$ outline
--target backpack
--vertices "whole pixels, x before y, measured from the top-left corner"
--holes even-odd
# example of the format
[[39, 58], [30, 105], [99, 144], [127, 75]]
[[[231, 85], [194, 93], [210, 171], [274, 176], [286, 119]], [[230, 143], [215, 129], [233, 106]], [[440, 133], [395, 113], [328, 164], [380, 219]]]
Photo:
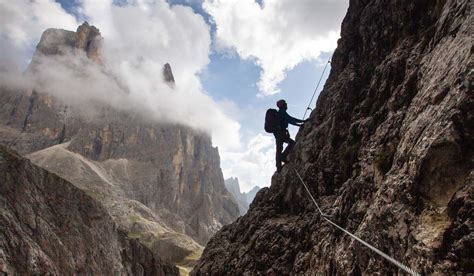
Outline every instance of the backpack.
[[280, 124], [280, 119], [278, 113], [279, 112], [275, 109], [270, 108], [270, 109], [267, 110], [265, 116], [265, 123], [264, 128], [267, 133], [274, 133], [279, 126]]

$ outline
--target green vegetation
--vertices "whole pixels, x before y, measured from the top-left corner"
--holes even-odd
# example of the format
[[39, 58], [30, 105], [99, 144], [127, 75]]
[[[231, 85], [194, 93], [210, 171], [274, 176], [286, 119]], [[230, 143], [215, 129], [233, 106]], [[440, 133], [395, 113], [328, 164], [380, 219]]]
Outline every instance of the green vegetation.
[[144, 219], [141, 217], [136, 215], [133, 215], [129, 216], [129, 218], [130, 222], [135, 223], [142, 221]]
[[[153, 222], [150, 221], [136, 214], [130, 214], [127, 218], [132, 225], [128, 233], [128, 237], [132, 239], [138, 239], [141, 244], [152, 250], [157, 250], [160, 244], [165, 245], [171, 241], [178, 241], [181, 236], [174, 232], [168, 232], [153, 227]], [[193, 249], [187, 249], [181, 248], [177, 245], [170, 245], [178, 247], [174, 248], [180, 253], [175, 252], [169, 256], [173, 259], [172, 262], [176, 262], [175, 264], [179, 269], [181, 275], [188, 275], [196, 262], [200, 257], [202, 253], [202, 249], [201, 248], [190, 251]]]
[[176, 264], [176, 265], [179, 269], [180, 273], [180, 275], [189, 275], [189, 274], [192, 269], [192, 268], [197, 261], [201, 256], [203, 252], [202, 250], [196, 250], [192, 252], [181, 261]]
[[190, 274], [191, 270], [191, 268], [181, 267], [183, 266], [177, 265], [176, 265], [179, 270], [179, 274], [182, 276], [186, 276]]
[[133, 231], [129, 231], [131, 232], [128, 232], [128, 237], [132, 239], [140, 239], [142, 237], [142, 233]]

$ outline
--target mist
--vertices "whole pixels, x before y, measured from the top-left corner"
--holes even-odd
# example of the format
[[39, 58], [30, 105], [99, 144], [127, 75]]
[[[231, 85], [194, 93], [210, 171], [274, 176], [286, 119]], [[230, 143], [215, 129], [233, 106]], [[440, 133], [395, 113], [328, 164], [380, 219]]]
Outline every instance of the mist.
[[[29, 72], [24, 74], [21, 69], [29, 62], [28, 49], [33, 41], [39, 42], [38, 28], [29, 27], [28, 19], [33, 18], [36, 12], [33, 7], [24, 11], [32, 16], [24, 15], [25, 20], [13, 19], [9, 27], [2, 29], [2, 34], [7, 34], [16, 27], [11, 25], [16, 21], [18, 26], [30, 31], [20, 38], [11, 35], [2, 35], [1, 43], [2, 47], [0, 74], [0, 86], [20, 90], [33, 89], [40, 93], [49, 93], [65, 104], [82, 108], [90, 108], [95, 105], [108, 105], [118, 110], [139, 113], [153, 121], [182, 124], [210, 133], [215, 144], [228, 149], [239, 148], [239, 124], [224, 113], [222, 105], [211, 98], [204, 92], [197, 74], [208, 65], [211, 40], [209, 28], [201, 16], [194, 14], [191, 8], [180, 6], [170, 6], [164, 1], [145, 3], [139, 1], [127, 6], [117, 6], [108, 1], [92, 1], [84, 0], [81, 15], [100, 30], [103, 38], [100, 54], [102, 63], [98, 63], [86, 57], [85, 53], [70, 51], [63, 55], [35, 55], [34, 60], [34, 73]], [[164, 63], [170, 63], [177, 84], [173, 87], [164, 81], [162, 72]], [[10, 10], [23, 6], [23, 0], [16, 3], [1, 3], [2, 9], [8, 6]], [[50, 8], [58, 11], [55, 3], [48, 2], [38, 9]], [[64, 10], [64, 18], [71, 19]], [[51, 25], [50, 27], [62, 28], [63, 26]], [[83, 22], [77, 22], [76, 27]]]

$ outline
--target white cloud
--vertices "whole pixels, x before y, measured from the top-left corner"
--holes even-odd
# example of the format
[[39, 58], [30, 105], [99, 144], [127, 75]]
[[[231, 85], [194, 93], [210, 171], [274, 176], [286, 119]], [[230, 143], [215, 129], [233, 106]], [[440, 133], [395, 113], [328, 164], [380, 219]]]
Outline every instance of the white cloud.
[[[214, 142], [220, 147], [235, 148], [239, 146], [239, 131], [240, 125], [225, 115], [218, 104], [203, 92], [200, 81], [197, 74], [206, 67], [209, 61], [210, 43], [210, 34], [209, 27], [200, 15], [195, 14], [191, 8], [178, 5], [170, 7], [165, 1], [134, 1], [131, 5], [121, 6], [112, 5], [108, 0], [83, 0], [83, 11], [90, 21], [100, 29], [104, 37], [104, 54], [115, 75], [127, 84], [133, 97], [141, 103], [147, 103], [150, 110], [156, 110], [155, 114], [158, 118], [186, 124], [212, 133]], [[171, 64], [176, 83], [176, 88], [172, 92], [167, 86], [163, 86], [161, 79], [162, 66], [167, 62]]]
[[[136, 0], [125, 6], [116, 6], [109, 0], [82, 0], [78, 12], [92, 24], [99, 28], [104, 38], [104, 52], [105, 68], [100, 67], [81, 56], [66, 56], [42, 60], [45, 69], [34, 80], [43, 90], [54, 94], [66, 102], [89, 106], [91, 102], [105, 102], [122, 109], [144, 113], [155, 119], [185, 124], [212, 132], [214, 143], [219, 146], [224, 176], [238, 176], [244, 191], [251, 189], [253, 185], [268, 186], [275, 168], [274, 159], [275, 151], [273, 137], [265, 135], [254, 135], [247, 144], [241, 146], [238, 118], [245, 108], [238, 108], [231, 102], [216, 102], [203, 91], [200, 80], [196, 75], [208, 65], [211, 42], [209, 26], [190, 8], [177, 5], [171, 7], [163, 0], [152, 1]], [[259, 86], [262, 96], [278, 91], [277, 85], [284, 77], [286, 72], [304, 60], [317, 58], [320, 52], [330, 50], [334, 47], [342, 14], [347, 3], [339, 0], [327, 1], [297, 0], [266, 1], [263, 9], [252, 0], [208, 1], [202, 5], [214, 18], [217, 28], [217, 45], [227, 51], [233, 48], [243, 59], [252, 59], [260, 65], [263, 70]], [[78, 25], [74, 17], [62, 9], [59, 4], [51, 0], [30, 1], [26, 0], [0, 0], [0, 73], [6, 68], [11, 69], [19, 60], [21, 69], [27, 63], [43, 31], [48, 28], [76, 29]], [[162, 67], [167, 61], [171, 64], [176, 81], [176, 89], [170, 89], [161, 79]], [[18, 81], [18, 76], [2, 73], [0, 79], [3, 85]], [[93, 76], [93, 80], [80, 76]], [[114, 80], [119, 79], [120, 85]], [[332, 9], [338, 12], [328, 12]]]
[[348, 0], [293, 0], [265, 1], [261, 7], [255, 0], [205, 0], [203, 4], [204, 9], [212, 16], [217, 28], [216, 37], [217, 46], [224, 50], [233, 49], [238, 53], [241, 58], [254, 60], [263, 69], [258, 85], [261, 95], [271, 95], [279, 92], [278, 84], [285, 78], [286, 72], [305, 60], [315, 59], [323, 52], [331, 51], [335, 48], [337, 39], [339, 35], [340, 24], [347, 8]]
[[[6, 64], [24, 67], [30, 55], [31, 49], [35, 46], [44, 30], [55, 26], [67, 29], [74, 30], [77, 28], [77, 23], [74, 17], [63, 10], [58, 2], [45, 0], [37, 1], [17, 0], [13, 1], [9, 0], [0, 0], [0, 62], [4, 68]], [[22, 64], [17, 64], [19, 60]]]
[[245, 150], [237, 151], [221, 151], [221, 156], [223, 173], [225, 177], [237, 177], [242, 191], [245, 192], [250, 190], [256, 185], [261, 187], [270, 185], [271, 177], [275, 170], [275, 145], [273, 136], [258, 134], [250, 139], [248, 143], [245, 145]]
[[[34, 78], [35, 83], [44, 91], [55, 95], [66, 102], [88, 106], [92, 102], [101, 102], [110, 104], [118, 108], [142, 113], [158, 120], [185, 124], [212, 133], [214, 142], [222, 148], [233, 149], [239, 147], [239, 124], [225, 115], [218, 103], [204, 93], [197, 75], [209, 63], [210, 41], [209, 26], [205, 23], [202, 17], [194, 13], [191, 8], [182, 6], [170, 6], [164, 1], [133, 1], [131, 5], [117, 6], [107, 0], [82, 0], [82, 7], [78, 9], [89, 22], [99, 28], [104, 38], [103, 45], [104, 67], [96, 65], [81, 55], [41, 58], [42, 69]], [[73, 17], [52, 1], [6, 1], [0, 0], [2, 17], [1, 37], [6, 37], [9, 42], [0, 44], [26, 52], [32, 43], [36, 44], [42, 32], [49, 27], [74, 30], [78, 27]], [[176, 87], [172, 89], [162, 81], [162, 67], [167, 62], [171, 64], [176, 81]], [[119, 85], [115, 80], [121, 81]]]

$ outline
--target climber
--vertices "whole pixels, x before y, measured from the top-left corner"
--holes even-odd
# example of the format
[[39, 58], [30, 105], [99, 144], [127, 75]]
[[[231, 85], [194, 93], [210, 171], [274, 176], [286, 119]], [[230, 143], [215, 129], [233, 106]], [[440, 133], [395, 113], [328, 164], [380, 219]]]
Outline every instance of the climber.
[[[285, 100], [281, 99], [275, 103], [280, 110], [268, 109], [265, 120], [265, 130], [270, 133], [273, 133], [275, 138], [276, 144], [276, 162], [277, 172], [280, 172], [282, 168], [282, 161], [286, 163], [286, 159], [293, 146], [295, 142], [290, 136], [288, 129], [288, 123], [297, 126], [302, 126], [306, 121], [295, 118], [291, 116], [286, 112], [287, 108], [287, 104]], [[288, 143], [287, 147], [283, 151], [283, 143]]]

